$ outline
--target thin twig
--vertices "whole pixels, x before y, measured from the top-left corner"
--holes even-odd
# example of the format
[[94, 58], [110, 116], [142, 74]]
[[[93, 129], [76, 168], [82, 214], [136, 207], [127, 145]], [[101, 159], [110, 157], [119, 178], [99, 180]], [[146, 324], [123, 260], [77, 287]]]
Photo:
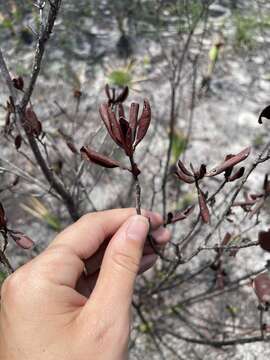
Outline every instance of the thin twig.
[[16, 102], [16, 100], [17, 96], [15, 86], [14, 88], [13, 83], [8, 69], [5, 61], [3, 55], [1, 48], [0, 49], [0, 71], [5, 82], [9, 90], [9, 91], [14, 103]]

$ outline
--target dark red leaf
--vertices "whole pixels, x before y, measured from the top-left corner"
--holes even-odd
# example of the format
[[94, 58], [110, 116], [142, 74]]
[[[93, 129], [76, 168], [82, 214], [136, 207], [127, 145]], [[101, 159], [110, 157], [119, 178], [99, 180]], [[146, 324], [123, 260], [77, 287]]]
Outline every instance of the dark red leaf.
[[136, 140], [134, 146], [135, 147], [140, 143], [146, 134], [150, 124], [151, 120], [151, 108], [149, 103], [148, 100], [145, 100], [143, 110], [140, 118], [138, 122], [138, 128], [136, 136]]
[[20, 75], [18, 78], [14, 78], [12, 81], [15, 88], [22, 91], [24, 87], [24, 81], [22, 77]]
[[112, 90], [112, 96], [111, 103], [114, 104], [115, 104], [115, 100], [116, 92], [115, 88], [110, 89]]
[[173, 220], [174, 216], [172, 212], [169, 212], [167, 215], [167, 219], [166, 223], [169, 224], [171, 224]]
[[9, 234], [16, 243], [18, 245], [22, 248], [25, 249], [29, 249], [33, 247], [34, 243], [32, 239], [27, 236], [23, 233], [18, 231], [9, 230]]
[[184, 210], [179, 212], [177, 212], [174, 214], [170, 212], [167, 216], [167, 224], [175, 223], [175, 222], [183, 220], [187, 218], [193, 211], [195, 207], [195, 205], [193, 205], [188, 207]]
[[[226, 169], [224, 174], [225, 178], [227, 178], [231, 175], [233, 168], [234, 167], [230, 167]], [[231, 154], [227, 154], [229, 155], [226, 155], [225, 160], [226, 161], [230, 159], [236, 155]]]
[[128, 86], [125, 86], [121, 93], [118, 96], [115, 100], [115, 103], [123, 103], [127, 98], [129, 94], [129, 90]]
[[73, 91], [73, 95], [75, 99], [80, 100], [80, 99], [82, 95], [82, 91], [78, 89], [76, 89]]
[[178, 160], [177, 165], [178, 168], [185, 174], [189, 176], [193, 177], [193, 175], [185, 166], [182, 162], [183, 161]]
[[18, 150], [19, 150], [21, 146], [22, 142], [22, 138], [21, 135], [17, 135], [15, 138], [14, 143], [17, 151]]
[[116, 139], [114, 137], [111, 127], [110, 121], [109, 114], [108, 110], [109, 108], [107, 104], [102, 104], [99, 108], [99, 112], [102, 119], [106, 127], [108, 132], [113, 140], [116, 141]]
[[6, 220], [5, 211], [3, 206], [1, 202], [0, 203], [0, 229], [5, 229], [6, 227]]
[[198, 176], [198, 174], [194, 167], [192, 163], [190, 161], [190, 167], [193, 175], [196, 177]]
[[23, 121], [23, 125], [27, 133], [30, 135], [37, 137], [41, 134], [42, 130], [42, 126], [40, 121], [38, 119], [36, 113], [31, 109], [33, 108], [28, 107], [25, 112], [25, 116]]
[[229, 177], [228, 180], [229, 181], [231, 182], [236, 180], [240, 178], [244, 175], [245, 169], [245, 167], [241, 167], [240, 169], [235, 172], [235, 174]]
[[94, 163], [106, 168], [113, 168], [120, 167], [120, 164], [116, 161], [112, 159], [93, 150], [86, 146], [83, 146], [80, 151], [84, 156], [85, 154], [86, 159]]
[[209, 177], [217, 175], [223, 172], [241, 162], [246, 159], [249, 155], [251, 150], [251, 147], [247, 147], [239, 153], [230, 158], [220, 165], [219, 165], [205, 175]]
[[260, 245], [263, 250], [270, 252], [270, 230], [266, 231], [260, 231], [258, 235], [258, 240]]
[[16, 176], [12, 184], [13, 187], [17, 185], [19, 183], [20, 179], [20, 177], [18, 176]]
[[194, 183], [195, 181], [195, 180], [194, 176], [190, 173], [192, 175], [188, 175], [182, 170], [183, 168], [183, 166], [179, 166], [180, 162], [182, 164], [179, 159], [176, 168], [176, 172], [175, 172], [179, 179], [187, 183]]
[[194, 211], [195, 207], [195, 205], [191, 205], [187, 207], [183, 212], [183, 214], [187, 217]]
[[136, 131], [137, 127], [138, 120], [139, 104], [137, 103], [133, 103], [130, 105], [129, 116], [129, 122], [131, 129], [132, 127], [133, 133], [133, 139], [135, 140]]
[[247, 199], [250, 200], [257, 200], [257, 199], [262, 197], [265, 195], [262, 193], [260, 194], [247, 194]]
[[263, 189], [266, 195], [270, 194], [270, 181], [268, 179], [268, 174], [266, 174], [264, 180]]
[[205, 176], [206, 172], [206, 165], [204, 164], [203, 163], [200, 167], [200, 169], [198, 175], [198, 179], [201, 179]]
[[126, 143], [126, 152], [127, 156], [131, 156], [133, 153], [133, 145], [132, 147], [133, 142], [132, 129], [129, 127], [126, 134], [125, 145]]
[[109, 119], [113, 136], [113, 138], [118, 145], [123, 148], [124, 148], [124, 144], [125, 140], [123, 136], [123, 133], [120, 126], [119, 122], [118, 122], [114, 111], [110, 108], [108, 108]]
[[128, 121], [123, 118], [120, 118], [119, 121], [121, 132], [121, 134], [123, 146], [127, 156], [131, 156], [133, 151], [132, 144], [133, 143], [132, 136], [132, 130], [129, 125]]
[[128, 121], [125, 119], [121, 117], [119, 120], [120, 127], [122, 132], [122, 134], [125, 140], [129, 127], [130, 127]]
[[105, 92], [108, 99], [110, 102], [112, 100], [110, 92], [110, 88], [108, 84], [106, 84], [105, 87]]
[[261, 124], [263, 123], [262, 118], [270, 119], [270, 106], [267, 106], [260, 114], [258, 119], [258, 123]]
[[203, 221], [203, 222], [208, 224], [210, 221], [210, 215], [209, 210], [207, 205], [205, 196], [201, 189], [198, 188], [198, 197], [200, 210], [200, 214]]
[[253, 287], [258, 298], [261, 304], [268, 305], [270, 302], [270, 277], [268, 273], [269, 272], [264, 272], [256, 277], [253, 281]]
[[58, 132], [61, 136], [72, 153], [77, 154], [78, 154], [78, 151], [75, 145], [72, 140], [72, 137], [71, 137], [65, 133], [64, 132], [64, 131], [59, 128], [58, 131]]
[[[222, 247], [226, 247], [226, 245], [228, 245], [232, 239], [232, 235], [231, 234], [227, 232], [224, 237], [221, 243], [222, 248], [220, 248], [219, 250], [219, 254], [222, 255], [223, 251], [227, 249]], [[229, 256], [234, 257], [235, 257], [237, 253], [240, 250], [238, 249], [229, 249]]]
[[168, 224], [173, 223], [187, 219], [186, 218], [186, 217], [183, 213], [179, 213], [173, 214], [174, 213], [169, 213], [167, 219], [168, 219], [167, 222]]
[[226, 246], [230, 241], [232, 236], [231, 234], [227, 232], [224, 237], [221, 243], [221, 246]]
[[119, 119], [121, 117], [125, 118], [125, 113], [124, 108], [121, 102], [120, 104], [119, 102], [118, 107], [118, 113]]

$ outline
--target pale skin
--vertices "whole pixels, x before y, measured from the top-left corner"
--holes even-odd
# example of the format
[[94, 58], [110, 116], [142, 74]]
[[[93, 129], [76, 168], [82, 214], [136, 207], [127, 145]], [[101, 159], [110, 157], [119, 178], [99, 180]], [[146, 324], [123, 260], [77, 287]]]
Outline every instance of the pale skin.
[[123, 360], [128, 358], [128, 346], [131, 322], [131, 306], [136, 275], [150, 268], [158, 258], [146, 240], [149, 229], [149, 218], [151, 225], [150, 230], [161, 250], [170, 239], [170, 232], [162, 226], [162, 217], [158, 214], [144, 211], [142, 215], [135, 215], [135, 209], [117, 209], [86, 215], [60, 233], [44, 252], [9, 276], [2, 286], [1, 293], [0, 332], [0, 360]]

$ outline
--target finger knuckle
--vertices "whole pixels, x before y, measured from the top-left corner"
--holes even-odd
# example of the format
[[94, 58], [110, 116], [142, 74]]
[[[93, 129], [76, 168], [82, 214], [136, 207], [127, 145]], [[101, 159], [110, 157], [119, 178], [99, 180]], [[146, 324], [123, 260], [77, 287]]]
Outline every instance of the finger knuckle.
[[97, 215], [96, 213], [87, 213], [83, 215], [79, 220], [81, 222], [87, 222], [92, 221], [96, 219]]
[[1, 299], [7, 299], [11, 298], [15, 299], [20, 297], [18, 296], [17, 296], [21, 290], [21, 288], [25, 282], [26, 278], [26, 275], [24, 270], [23, 269], [19, 269], [14, 273], [10, 275], [7, 277], [2, 285], [1, 290]]
[[48, 272], [53, 274], [57, 273], [63, 264], [70, 263], [74, 263], [74, 253], [66, 246], [60, 245], [56, 245], [52, 247], [47, 249], [42, 255], [37, 265], [37, 271], [43, 274]]

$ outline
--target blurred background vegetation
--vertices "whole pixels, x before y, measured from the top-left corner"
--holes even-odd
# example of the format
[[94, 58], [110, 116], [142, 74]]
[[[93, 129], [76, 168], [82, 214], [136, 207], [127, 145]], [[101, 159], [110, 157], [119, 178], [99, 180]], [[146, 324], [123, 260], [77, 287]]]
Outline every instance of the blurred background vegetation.
[[[52, 60], [61, 57], [62, 76], [70, 78], [70, 62], [83, 61], [87, 66], [88, 71], [93, 75], [97, 66], [104, 66], [104, 57], [115, 55], [121, 60], [135, 57], [140, 59], [140, 65], [149, 68], [155, 64], [154, 59], [149, 58], [146, 50], [150, 40], [159, 43], [163, 39], [167, 39], [188, 34], [196, 21], [211, 21], [207, 25], [207, 36], [213, 36], [215, 32], [220, 32], [224, 37], [227, 44], [231, 44], [235, 52], [242, 56], [248, 52], [257, 50], [264, 45], [261, 38], [270, 27], [270, 15], [262, 9], [265, 1], [250, 1], [232, 0], [224, 1], [196, 0], [140, 0], [120, 1], [79, 0], [75, 2], [71, 0], [63, 1], [62, 10], [57, 25], [57, 37], [50, 45], [56, 50], [62, 49], [60, 53], [51, 51], [47, 53]], [[32, 46], [35, 36], [34, 32], [39, 20], [39, 14], [32, 1], [8, 0], [0, 4], [0, 39], [3, 45], [12, 39], [17, 56], [23, 55]], [[131, 67], [127, 70], [115, 70], [109, 74], [109, 81], [118, 85], [130, 84], [132, 80]], [[16, 73], [26, 75], [27, 71], [23, 64], [17, 64]], [[211, 5], [206, 15], [202, 16], [205, 5]], [[218, 20], [213, 22], [213, 18]]]

